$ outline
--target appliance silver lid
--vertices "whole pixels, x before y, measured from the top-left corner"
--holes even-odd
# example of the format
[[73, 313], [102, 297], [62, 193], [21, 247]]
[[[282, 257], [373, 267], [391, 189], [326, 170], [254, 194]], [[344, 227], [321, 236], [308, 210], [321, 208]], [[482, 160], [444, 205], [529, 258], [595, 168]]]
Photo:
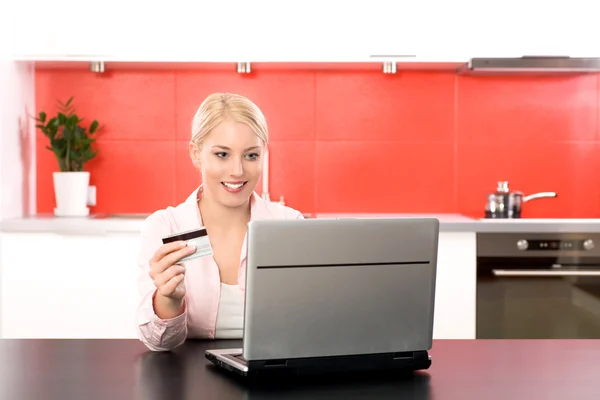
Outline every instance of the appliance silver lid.
[[500, 72], [505, 73], [589, 73], [600, 72], [600, 58], [591, 58], [560, 56], [525, 56], [518, 58], [473, 58], [466, 63], [459, 71], [470, 74], [479, 72], [482, 73], [496, 73]]

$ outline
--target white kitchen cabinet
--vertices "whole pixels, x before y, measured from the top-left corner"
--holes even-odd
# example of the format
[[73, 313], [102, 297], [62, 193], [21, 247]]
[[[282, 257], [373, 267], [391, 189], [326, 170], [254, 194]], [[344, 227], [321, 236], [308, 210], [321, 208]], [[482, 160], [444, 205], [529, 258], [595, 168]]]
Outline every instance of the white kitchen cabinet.
[[100, 5], [89, 0], [54, 0], [50, 2], [23, 0], [14, 4], [14, 56], [21, 59], [69, 61], [86, 60], [162, 62], [252, 62], [269, 61], [292, 62], [378, 61], [391, 60], [402, 62], [463, 62], [472, 57], [517, 57], [528, 55], [600, 56], [600, 47], [596, 42], [593, 3], [576, 0], [567, 7], [560, 2], [553, 5], [537, 0], [526, 2], [509, 1], [493, 5], [472, 0], [404, 2], [389, 0], [375, 0], [356, 2], [303, 0], [282, 2], [274, 0], [152, 3], [139, 0], [106, 0]]
[[597, 19], [594, 3], [586, 0], [577, 0], [569, 2], [549, 2], [541, 0], [507, 0], [500, 3], [489, 4], [472, 0], [460, 0], [455, 6], [465, 5], [471, 7], [464, 14], [465, 16], [461, 26], [454, 36], [455, 43], [459, 43], [464, 40], [470, 40], [469, 49], [472, 57], [500, 57], [543, 56], [600, 57], [600, 48], [597, 44]]
[[[139, 235], [135, 233], [95, 233], [5, 232], [0, 235], [0, 252], [1, 280], [0, 297], [2, 338], [136, 338], [135, 314], [139, 299], [137, 284], [139, 269], [137, 262]], [[466, 339], [475, 338], [476, 265], [475, 232], [440, 232], [433, 336], [437, 339]]]
[[[12, 1], [11, 8], [12, 16], [11, 20], [13, 33], [13, 54], [15, 58], [26, 60], [67, 60], [104, 58], [109, 55], [118, 37], [111, 38], [110, 30], [112, 13], [118, 10], [116, 2], [105, 7], [89, 1], [65, 0], [55, 0], [43, 2], [35, 0]], [[94, 10], [89, 13], [82, 11], [87, 9]]]
[[135, 312], [138, 300], [136, 253], [138, 249], [138, 235], [113, 233], [104, 235], [11, 232], [2, 234], [0, 238], [1, 252], [2, 281], [0, 293], [1, 297], [2, 338], [136, 338], [136, 332], [134, 328]]
[[[16, 4], [17, 13], [14, 19], [16, 32], [15, 54], [18, 58], [58, 60], [153, 61], [199, 62], [208, 61], [372, 61], [372, 55], [386, 55], [399, 62], [461, 62], [473, 57], [519, 57], [523, 55], [599, 56], [600, 50], [595, 38], [592, 3], [577, 0], [566, 7], [561, 3], [549, 5], [538, 0], [526, 2], [509, 1], [493, 6], [471, 0], [448, 2], [435, 0], [401, 3], [390, 0], [375, 0], [350, 3], [338, 1], [320, 2], [313, 0], [298, 2], [283, 2], [272, 0], [201, 2], [174, 2], [160, 5], [136, 0], [123, 1], [107, 0], [99, 7], [89, 1], [61, 0], [41, 3], [25, 0]], [[95, 10], [87, 17], [80, 12], [88, 7]]]
[[438, 260], [435, 299], [434, 326], [433, 335], [435, 339], [475, 339], [476, 335], [476, 232], [440, 232], [438, 250]]
[[[437, 49], [427, 47], [426, 37], [439, 37], [436, 24], [415, 5], [402, 5], [402, 13], [397, 13], [397, 3], [390, 0], [374, 0], [367, 2], [318, 1], [286, 2], [271, 0], [203, 2], [173, 2], [159, 6], [137, 0], [121, 1], [110, 0], [103, 2], [101, 7], [88, 1], [56, 0], [39, 4], [33, 0], [23, 0], [16, 9], [14, 55], [20, 59], [63, 61], [96, 60], [113, 61], [180, 62], [258, 62], [262, 61], [303, 62], [372, 61], [371, 55], [392, 55], [396, 61], [412, 61], [408, 56], [420, 56], [431, 60]], [[95, 10], [87, 17], [80, 12], [87, 8]], [[462, 58], [467, 51], [453, 51]], [[441, 57], [446, 57], [448, 53], [440, 52]], [[440, 49], [447, 50], [445, 43]], [[35, 8], [35, 13], [27, 12]]]

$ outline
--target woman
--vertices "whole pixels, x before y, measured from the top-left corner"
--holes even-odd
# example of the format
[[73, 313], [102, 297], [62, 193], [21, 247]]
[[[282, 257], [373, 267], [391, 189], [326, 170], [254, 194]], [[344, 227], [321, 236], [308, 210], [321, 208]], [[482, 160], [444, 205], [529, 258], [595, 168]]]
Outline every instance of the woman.
[[[303, 219], [302, 214], [294, 209], [262, 200], [254, 191], [262, 172], [262, 155], [268, 143], [268, 129], [264, 116], [258, 107], [244, 96], [216, 93], [207, 97], [200, 106], [193, 120], [189, 151], [193, 165], [199, 170], [202, 183], [182, 204], [155, 212], [147, 218], [142, 229], [141, 253], [138, 263], [142, 270], [139, 281], [142, 300], [137, 312], [137, 324], [140, 340], [152, 351], [168, 351], [180, 345], [188, 338], [242, 338], [246, 258], [246, 229], [248, 221], [256, 219]], [[194, 258], [178, 265], [177, 261], [195, 250], [184, 242], [162, 243], [162, 238], [174, 233], [200, 228], [205, 226], [213, 252], [213, 257]]]

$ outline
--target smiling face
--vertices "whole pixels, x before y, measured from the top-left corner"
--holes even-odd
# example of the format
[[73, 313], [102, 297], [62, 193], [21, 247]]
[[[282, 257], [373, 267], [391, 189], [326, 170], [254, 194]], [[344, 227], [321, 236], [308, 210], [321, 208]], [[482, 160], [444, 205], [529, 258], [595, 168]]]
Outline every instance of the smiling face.
[[208, 195], [218, 203], [227, 207], [238, 207], [246, 204], [258, 184], [262, 171], [262, 156], [265, 144], [257, 135], [249, 125], [229, 119], [225, 119], [214, 128], [210, 133], [205, 136], [200, 144], [190, 143], [190, 154], [202, 177], [204, 196]]

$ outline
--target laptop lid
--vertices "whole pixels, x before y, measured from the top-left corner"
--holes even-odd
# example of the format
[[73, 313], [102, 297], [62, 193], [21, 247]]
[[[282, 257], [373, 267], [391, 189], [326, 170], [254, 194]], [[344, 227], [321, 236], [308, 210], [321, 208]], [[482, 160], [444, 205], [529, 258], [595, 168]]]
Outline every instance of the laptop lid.
[[432, 344], [435, 286], [438, 245], [439, 221], [434, 218], [389, 219], [385, 218], [343, 219], [267, 220], [251, 221], [248, 226], [248, 255], [247, 259], [243, 356], [246, 360], [265, 360], [384, 353], [423, 350], [429, 350]]

